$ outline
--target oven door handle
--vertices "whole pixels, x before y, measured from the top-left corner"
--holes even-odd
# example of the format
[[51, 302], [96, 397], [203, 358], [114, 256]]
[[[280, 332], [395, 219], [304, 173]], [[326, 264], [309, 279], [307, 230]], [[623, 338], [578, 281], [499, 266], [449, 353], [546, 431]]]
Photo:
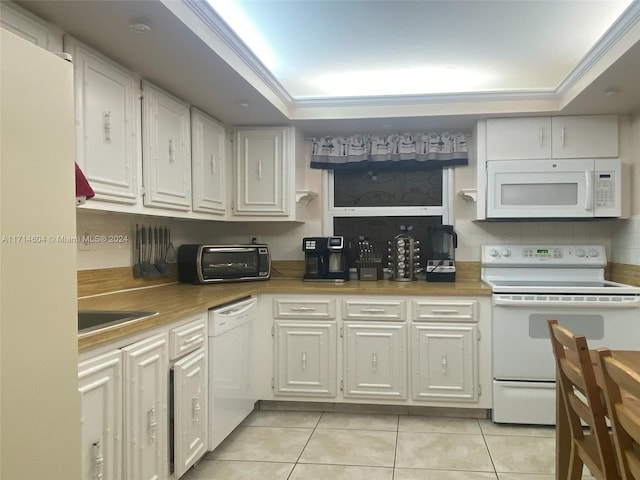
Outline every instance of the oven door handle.
[[493, 301], [493, 305], [497, 306], [512, 307], [536, 307], [540, 308], [545, 307], [564, 307], [568, 308], [577, 307], [584, 307], [625, 309], [640, 308], [640, 297], [636, 296], [632, 297], [624, 297], [620, 300], [583, 300], [574, 298], [565, 300], [545, 299], [516, 299], [505, 296], [494, 295]]

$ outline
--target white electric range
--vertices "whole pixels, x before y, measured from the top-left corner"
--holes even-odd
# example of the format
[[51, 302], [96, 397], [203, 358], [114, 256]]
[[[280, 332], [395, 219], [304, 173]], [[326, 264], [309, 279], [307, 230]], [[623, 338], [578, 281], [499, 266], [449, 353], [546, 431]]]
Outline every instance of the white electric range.
[[605, 280], [604, 273], [607, 264], [605, 249], [600, 245], [487, 245], [482, 248], [481, 278], [492, 289], [493, 413], [493, 421], [500, 423], [555, 424], [555, 363], [548, 334], [547, 319], [553, 318], [574, 333], [585, 335], [591, 349], [604, 346], [614, 349], [640, 349], [640, 288]]

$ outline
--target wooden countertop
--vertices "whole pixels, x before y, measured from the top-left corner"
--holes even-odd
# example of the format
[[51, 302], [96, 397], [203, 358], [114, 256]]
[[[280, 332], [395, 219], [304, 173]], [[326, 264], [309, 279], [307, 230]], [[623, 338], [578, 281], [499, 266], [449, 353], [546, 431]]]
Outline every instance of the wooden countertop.
[[461, 281], [449, 283], [439, 283], [420, 281], [404, 282], [384, 281], [351, 281], [340, 284], [317, 282], [304, 282], [299, 279], [273, 278], [267, 281], [198, 285], [180, 284], [178, 283], [82, 298], [78, 299], [78, 310], [104, 310], [149, 311], [158, 312], [158, 315], [141, 319], [83, 334], [78, 336], [78, 348], [82, 351], [137, 332], [164, 325], [223, 304], [254, 294], [326, 294], [341, 295], [345, 294], [364, 295], [409, 295], [432, 296], [490, 296], [491, 290], [480, 281]]

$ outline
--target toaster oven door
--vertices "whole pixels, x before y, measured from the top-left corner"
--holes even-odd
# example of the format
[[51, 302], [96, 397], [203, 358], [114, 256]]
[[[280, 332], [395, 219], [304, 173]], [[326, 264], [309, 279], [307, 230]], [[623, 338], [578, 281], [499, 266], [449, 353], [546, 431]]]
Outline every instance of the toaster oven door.
[[239, 247], [207, 247], [203, 248], [201, 256], [201, 265], [202, 281], [208, 281], [239, 280], [241, 279], [256, 278], [260, 277], [260, 256], [258, 248], [237, 246]]

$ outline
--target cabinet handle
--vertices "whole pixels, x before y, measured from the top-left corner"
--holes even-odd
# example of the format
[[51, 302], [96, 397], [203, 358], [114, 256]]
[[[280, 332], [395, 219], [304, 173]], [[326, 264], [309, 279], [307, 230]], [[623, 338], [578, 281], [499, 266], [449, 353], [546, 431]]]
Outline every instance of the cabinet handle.
[[442, 357], [441, 365], [443, 373], [446, 374], [448, 369], [448, 363], [446, 354], [445, 353]]
[[112, 128], [111, 113], [112, 112], [108, 111], [103, 113], [103, 117], [104, 137], [105, 143], [110, 144], [112, 140]]
[[200, 421], [200, 417], [201, 409], [198, 395], [197, 395], [192, 398], [192, 418], [194, 423], [199, 423]]
[[296, 312], [304, 312], [315, 311], [315, 308], [313, 307], [302, 306], [300, 307], [295, 307], [291, 308], [291, 311]]
[[539, 146], [542, 147], [543, 147], [544, 143], [544, 129], [542, 126], [539, 130]]
[[362, 313], [373, 313], [382, 314], [386, 313], [386, 309], [380, 308], [364, 308], [359, 311]]
[[262, 180], [263, 176], [263, 172], [262, 163], [261, 161], [258, 161], [258, 179], [261, 180]]
[[565, 147], [565, 126], [562, 126], [561, 131], [561, 146]]
[[189, 344], [198, 341], [202, 339], [204, 335], [201, 333], [199, 334], [197, 334], [183, 341], [184, 344]]
[[372, 355], [372, 369], [373, 373], [376, 373], [377, 371], [377, 365], [378, 361], [377, 356], [377, 352], [373, 352]]
[[172, 165], [175, 161], [174, 155], [175, 153], [175, 147], [174, 140], [171, 138], [168, 143], [169, 161]]
[[148, 428], [148, 432], [149, 438], [152, 443], [156, 443], [157, 429], [156, 410], [154, 406], [147, 412]]
[[212, 175], [218, 174], [217, 173], [217, 164], [216, 159], [214, 154], [211, 154], [210, 159], [210, 166]]
[[307, 354], [306, 350], [303, 349], [302, 352], [302, 356], [301, 361], [302, 371], [306, 371], [307, 365]]
[[444, 314], [455, 314], [459, 313], [458, 310], [454, 309], [433, 309], [432, 311], [433, 313]]
[[103, 471], [104, 459], [102, 453], [102, 447], [100, 439], [92, 444], [93, 448], [94, 460], [95, 471], [93, 477], [96, 480], [103, 480]]

